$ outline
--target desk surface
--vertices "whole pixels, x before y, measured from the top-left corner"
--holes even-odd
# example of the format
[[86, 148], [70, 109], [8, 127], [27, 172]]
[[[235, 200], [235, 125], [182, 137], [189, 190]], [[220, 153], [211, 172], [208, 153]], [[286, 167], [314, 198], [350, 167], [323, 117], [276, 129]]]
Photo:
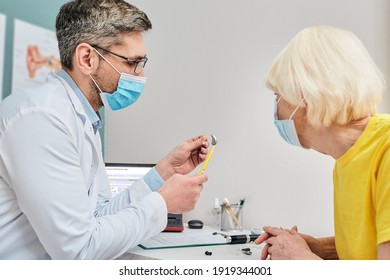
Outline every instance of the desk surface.
[[[246, 244], [234, 244], [207, 246], [185, 247], [161, 249], [151, 249], [147, 250], [137, 247], [130, 250], [118, 259], [136, 259], [140, 260], [145, 259], [178, 260], [251, 260], [259, 260], [263, 246], [264, 245], [256, 245], [252, 243], [248, 243]], [[185, 233], [192, 232], [190, 233], [202, 232], [203, 229], [189, 229], [186, 225], [184, 231]], [[250, 256], [246, 254], [241, 250], [244, 248], [249, 248], [252, 253]], [[212, 255], [205, 255], [206, 251], [212, 252]], [[210, 230], [210, 227], [205, 226], [206, 230]], [[249, 233], [249, 231], [245, 231], [241, 233]], [[181, 233], [171, 233], [176, 235]]]

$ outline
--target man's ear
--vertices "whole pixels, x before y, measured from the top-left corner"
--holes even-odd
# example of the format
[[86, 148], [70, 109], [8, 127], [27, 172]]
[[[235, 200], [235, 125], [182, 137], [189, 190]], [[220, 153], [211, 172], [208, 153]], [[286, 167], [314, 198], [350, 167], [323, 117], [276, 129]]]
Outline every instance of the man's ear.
[[94, 50], [91, 45], [90, 45], [86, 43], [82, 43], [77, 46], [75, 50], [74, 59], [73, 63], [74, 67], [78, 68], [80, 72], [81, 72], [86, 75], [90, 75], [92, 73], [97, 69], [99, 61], [99, 59], [98, 55]]

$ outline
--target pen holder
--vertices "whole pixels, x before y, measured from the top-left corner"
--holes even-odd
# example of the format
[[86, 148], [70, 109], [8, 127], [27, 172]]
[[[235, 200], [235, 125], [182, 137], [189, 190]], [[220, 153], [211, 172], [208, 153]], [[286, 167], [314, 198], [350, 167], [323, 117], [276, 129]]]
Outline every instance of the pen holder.
[[230, 209], [226, 205], [222, 204], [221, 207], [221, 230], [224, 231], [242, 231], [243, 229], [243, 205], [235, 204], [230, 204]]

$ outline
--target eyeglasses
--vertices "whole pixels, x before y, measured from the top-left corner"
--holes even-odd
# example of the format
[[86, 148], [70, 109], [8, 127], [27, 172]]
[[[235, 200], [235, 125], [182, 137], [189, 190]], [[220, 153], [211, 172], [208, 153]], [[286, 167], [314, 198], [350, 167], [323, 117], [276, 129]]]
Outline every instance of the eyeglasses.
[[136, 74], [140, 74], [143, 70], [145, 67], [146, 63], [148, 60], [148, 58], [146, 57], [140, 60], [133, 60], [127, 57], [120, 55], [108, 50], [95, 45], [92, 45], [92, 47], [99, 49], [116, 56], [125, 60], [126, 60], [129, 65], [134, 68], [134, 73]]

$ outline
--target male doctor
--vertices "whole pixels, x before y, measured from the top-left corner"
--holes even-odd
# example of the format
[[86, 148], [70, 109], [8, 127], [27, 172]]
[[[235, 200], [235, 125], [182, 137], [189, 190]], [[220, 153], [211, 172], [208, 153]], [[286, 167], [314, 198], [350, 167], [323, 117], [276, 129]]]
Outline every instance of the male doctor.
[[193, 209], [201, 191], [203, 183], [207, 181], [207, 175], [186, 175], [205, 159], [208, 146], [206, 135], [195, 137], [179, 145], [157, 164], [155, 168], [128, 190], [111, 199], [103, 162], [99, 131], [102, 124], [98, 111], [103, 105], [110, 110], [120, 110], [134, 103], [140, 95], [145, 83], [144, 68], [147, 60], [142, 33], [152, 28], [149, 19], [142, 11], [122, 0], [74, 0], [62, 6], [56, 20], [56, 30], [63, 70], [50, 74], [45, 85], [12, 94], [0, 104], [0, 259], [109, 259], [118, 257], [132, 247], [162, 231], [167, 224], [167, 212], [180, 213]]

